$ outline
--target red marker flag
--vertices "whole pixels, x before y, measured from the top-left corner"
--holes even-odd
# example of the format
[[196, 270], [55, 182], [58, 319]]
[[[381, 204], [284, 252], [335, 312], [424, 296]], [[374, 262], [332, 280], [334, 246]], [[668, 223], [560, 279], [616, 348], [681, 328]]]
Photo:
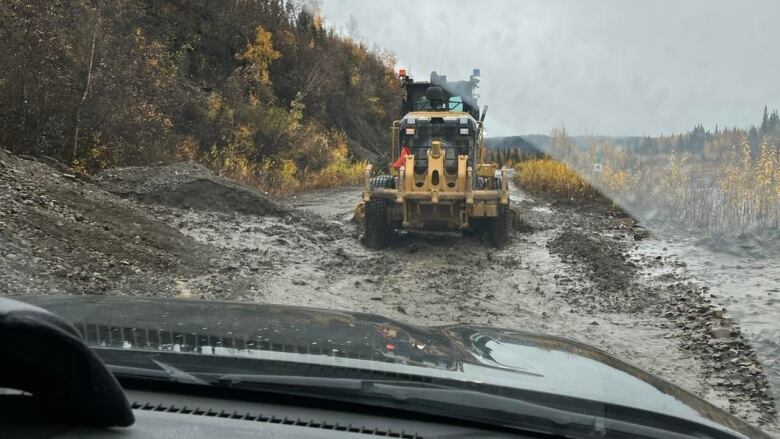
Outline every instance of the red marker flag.
[[393, 163], [392, 167], [396, 169], [400, 169], [405, 164], [405, 160], [407, 156], [411, 155], [411, 151], [407, 146], [403, 146], [402, 150], [401, 151], [399, 159], [398, 159]]

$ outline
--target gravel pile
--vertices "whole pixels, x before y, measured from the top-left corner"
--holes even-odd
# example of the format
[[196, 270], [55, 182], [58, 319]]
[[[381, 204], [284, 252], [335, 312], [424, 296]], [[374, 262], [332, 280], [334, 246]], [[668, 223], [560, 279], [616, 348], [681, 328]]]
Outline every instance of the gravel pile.
[[185, 162], [165, 166], [116, 168], [105, 171], [95, 176], [94, 181], [109, 192], [124, 198], [131, 198], [145, 203], [162, 205], [178, 208], [225, 212], [235, 212], [256, 215], [283, 215], [290, 212], [265, 195], [227, 179], [215, 175], [209, 170], [201, 165], [191, 162]]
[[0, 293], [11, 294], [69, 293], [74, 294], [164, 294], [170, 287], [171, 277], [196, 273], [207, 268], [211, 249], [184, 235], [132, 203], [110, 194], [66, 169], [58, 169], [31, 159], [23, 159], [0, 149]]

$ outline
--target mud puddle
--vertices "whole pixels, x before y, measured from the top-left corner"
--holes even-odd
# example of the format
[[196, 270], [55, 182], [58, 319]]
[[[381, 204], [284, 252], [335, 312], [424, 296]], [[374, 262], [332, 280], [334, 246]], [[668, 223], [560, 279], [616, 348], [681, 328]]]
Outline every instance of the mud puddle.
[[[644, 273], [656, 259], [636, 252], [652, 241], [637, 241], [629, 219], [596, 206], [585, 209], [568, 203], [563, 205], [538, 200], [513, 188], [513, 207], [522, 230], [515, 233], [512, 244], [500, 250], [486, 248], [474, 238], [452, 234], [397, 232], [389, 249], [372, 252], [361, 245], [359, 227], [350, 221], [361, 188], [345, 188], [300, 194], [280, 200], [280, 204], [303, 213], [289, 218], [162, 208], [159, 212], [162, 220], [172, 222], [183, 234], [220, 249], [222, 256], [207, 275], [180, 280], [178, 286], [184, 296], [307, 306], [375, 313], [404, 322], [421, 325], [472, 324], [496, 326], [569, 337], [599, 347], [664, 378], [753, 423], [766, 424], [773, 417], [761, 390], [763, 375], [749, 375], [746, 381], [734, 387], [717, 373], [719, 363], [697, 348], [709, 343], [705, 328], [710, 318], [701, 311], [707, 304], [679, 278], [646, 282]], [[684, 302], [695, 324], [677, 325], [672, 315], [664, 317], [670, 303]], [[736, 357], [740, 363], [753, 366], [742, 338], [732, 341], [740, 350]]]
[[[285, 304], [374, 313], [418, 325], [465, 324], [488, 325], [569, 337], [602, 349], [674, 383], [751, 422], [769, 428], [775, 417], [763, 370], [750, 343], [737, 331], [729, 330], [726, 338], [714, 338], [710, 329], [727, 323], [714, 309], [721, 299], [741, 300], [739, 282], [725, 276], [720, 282], [735, 292], [734, 296], [708, 289], [704, 282], [720, 278], [681, 260], [682, 251], [651, 238], [627, 216], [601, 205], [539, 199], [512, 188], [515, 230], [511, 244], [500, 250], [486, 248], [474, 238], [451, 234], [396, 233], [389, 249], [374, 252], [360, 245], [360, 228], [350, 221], [361, 188], [330, 189], [274, 199], [207, 173], [193, 165], [113, 170], [92, 182], [73, 182], [41, 165], [8, 159], [8, 176], [0, 216], [0, 232], [0, 277], [14, 294], [70, 293], [148, 295]], [[764, 319], [750, 311], [773, 305], [771, 287], [757, 287], [769, 295], [769, 300], [755, 293], [753, 305], [724, 303], [732, 313], [745, 309], [740, 321], [747, 335], [760, 337], [763, 327], [752, 330], [743, 321]], [[75, 243], [46, 224], [90, 234]], [[85, 196], [100, 204], [83, 212]], [[224, 203], [197, 203], [199, 196]], [[778, 357], [766, 351], [758, 359]], [[119, 254], [140, 255], [124, 261]], [[773, 273], [764, 285], [777, 283]], [[739, 270], [734, 261], [721, 263]], [[99, 247], [107, 242], [115, 243], [112, 248]]]

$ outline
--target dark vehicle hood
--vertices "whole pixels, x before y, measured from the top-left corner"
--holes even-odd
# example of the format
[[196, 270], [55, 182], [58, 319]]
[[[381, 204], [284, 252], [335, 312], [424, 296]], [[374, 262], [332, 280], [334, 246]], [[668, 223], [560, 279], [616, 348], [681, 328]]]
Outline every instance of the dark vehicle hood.
[[756, 430], [734, 417], [672, 384], [587, 345], [567, 339], [517, 331], [465, 325], [434, 327], [413, 326], [372, 314], [272, 305], [157, 298], [73, 296], [36, 296], [16, 298], [54, 312], [74, 324], [88, 344], [95, 347], [157, 352], [180, 352], [211, 357], [217, 356], [268, 359], [343, 366], [451, 379], [561, 395], [657, 412], [754, 436]]

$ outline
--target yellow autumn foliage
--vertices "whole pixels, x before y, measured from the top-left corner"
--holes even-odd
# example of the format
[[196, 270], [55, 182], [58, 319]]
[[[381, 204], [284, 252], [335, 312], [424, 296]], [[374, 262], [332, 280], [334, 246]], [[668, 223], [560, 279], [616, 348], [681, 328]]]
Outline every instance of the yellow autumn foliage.
[[516, 182], [523, 188], [532, 192], [543, 193], [570, 198], [585, 199], [597, 197], [598, 193], [586, 180], [564, 163], [550, 159], [539, 159], [522, 162], [516, 167]]
[[195, 138], [191, 136], [186, 136], [182, 141], [175, 153], [175, 158], [178, 160], [193, 161], [197, 160], [199, 147], [198, 142]]
[[269, 67], [272, 62], [282, 56], [280, 52], [276, 51], [273, 46], [271, 32], [266, 31], [262, 26], [257, 26], [255, 40], [248, 45], [245, 51], [236, 55], [236, 59], [245, 61], [249, 64], [247, 68], [252, 77], [257, 83], [265, 85], [270, 83]]
[[[664, 155], [639, 155], [627, 156], [625, 151], [610, 145], [601, 145], [585, 150], [569, 149], [564, 162], [551, 159], [542, 159], [523, 162], [517, 165], [516, 182], [525, 190], [576, 199], [592, 199], [601, 193], [630, 211], [664, 217], [706, 230], [740, 232], [754, 229], [780, 226], [780, 152], [776, 146], [764, 141], [756, 158], [746, 140], [739, 144], [710, 151], [710, 155], [718, 157], [718, 161], [706, 160], [698, 155], [671, 153]], [[594, 163], [602, 163], [597, 173]], [[559, 150], [567, 151], [565, 145]]]
[[[227, 148], [212, 147], [208, 153], [198, 157], [199, 161], [220, 175], [266, 192], [278, 194], [299, 192], [307, 190], [357, 184], [361, 182], [367, 161], [354, 161], [349, 157], [347, 144], [343, 137], [336, 135], [337, 144], [328, 147], [328, 154], [324, 166], [313, 169], [300, 169], [293, 159], [277, 155], [267, 157], [261, 161], [255, 161], [249, 158], [245, 151], [252, 151], [252, 131], [247, 127], [239, 126], [235, 132], [232, 141]], [[181, 156], [186, 156], [192, 152], [193, 144], [184, 141], [177, 153]]]

